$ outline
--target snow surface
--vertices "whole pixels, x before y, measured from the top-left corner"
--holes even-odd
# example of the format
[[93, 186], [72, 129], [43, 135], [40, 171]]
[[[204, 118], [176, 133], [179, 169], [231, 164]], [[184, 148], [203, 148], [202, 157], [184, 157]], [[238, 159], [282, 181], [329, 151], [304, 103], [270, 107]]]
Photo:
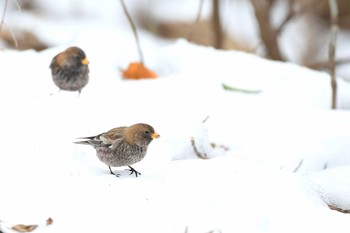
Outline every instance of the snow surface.
[[[26, 26], [35, 25], [34, 30], [51, 41], [55, 46], [42, 52], [5, 50], [0, 52], [1, 143], [0, 168], [0, 223], [4, 232], [13, 232], [6, 227], [10, 224], [40, 224], [50, 216], [54, 222], [50, 227], [40, 227], [34, 232], [187, 232], [273, 232], [347, 232], [350, 227], [350, 216], [329, 209], [327, 204], [346, 209], [350, 209], [350, 120], [350, 84], [339, 80], [339, 110], [330, 110], [330, 80], [328, 74], [314, 71], [292, 64], [270, 61], [245, 53], [233, 51], [221, 51], [191, 44], [183, 40], [165, 42], [140, 30], [141, 43], [147, 66], [159, 74], [159, 78], [154, 80], [126, 81], [121, 78], [120, 68], [125, 69], [130, 62], [139, 60], [132, 34], [127, 25], [116, 27], [105, 22], [119, 6], [112, 5], [104, 16], [97, 20], [90, 14], [102, 11], [100, 4], [96, 11], [88, 3], [78, 21], [67, 17], [60, 23], [52, 13], [45, 22], [21, 12], [28, 20]], [[151, 143], [146, 159], [133, 166], [143, 174], [137, 179], [122, 168], [114, 168], [122, 175], [119, 179], [109, 174], [107, 166], [98, 161], [93, 149], [71, 143], [78, 137], [98, 134], [117, 126], [133, 124], [137, 122], [150, 123], [162, 137]], [[59, 91], [52, 81], [48, 67], [53, 56], [70, 45], [77, 45], [84, 49], [90, 62], [90, 81], [81, 94]], [[223, 83], [234, 87], [262, 91], [254, 94], [227, 91], [222, 88]], [[195, 155], [190, 138], [195, 140], [196, 148], [210, 159], [202, 160]], [[8, 25], [19, 16], [11, 13], [7, 18]], [[55, 35], [61, 35], [61, 43]], [[68, 6], [62, 3], [62, 9]]]

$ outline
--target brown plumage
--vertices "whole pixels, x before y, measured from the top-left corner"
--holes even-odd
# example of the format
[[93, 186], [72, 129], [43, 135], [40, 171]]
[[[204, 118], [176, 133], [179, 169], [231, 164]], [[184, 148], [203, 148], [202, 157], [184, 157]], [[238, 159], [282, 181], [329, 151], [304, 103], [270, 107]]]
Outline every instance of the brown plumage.
[[77, 91], [81, 92], [81, 91], [87, 84], [89, 80], [89, 75], [88, 77], [89, 72], [88, 63], [89, 63], [83, 50], [77, 47], [69, 47], [64, 51], [56, 55], [52, 60], [50, 66], [53, 81], [61, 90], [72, 91]]
[[[76, 142], [74, 143], [89, 145], [93, 146], [96, 151], [97, 157], [104, 163], [108, 166], [111, 174], [116, 175], [112, 172], [111, 167], [129, 166], [131, 172], [130, 175], [135, 173], [136, 177], [141, 174], [129, 165], [131, 165], [140, 161], [144, 158], [147, 152], [148, 146], [153, 139], [161, 137], [158, 133], [156, 133], [152, 126], [143, 123], [139, 123], [126, 127], [120, 127], [114, 128], [104, 133], [95, 136], [79, 138], [84, 140]], [[115, 176], [119, 176], [118, 174]]]

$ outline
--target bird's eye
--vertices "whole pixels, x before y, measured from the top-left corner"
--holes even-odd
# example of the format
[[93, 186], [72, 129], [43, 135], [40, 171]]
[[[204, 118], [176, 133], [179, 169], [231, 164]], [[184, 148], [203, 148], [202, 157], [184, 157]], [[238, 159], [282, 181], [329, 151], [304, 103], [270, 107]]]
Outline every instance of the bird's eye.
[[78, 61], [81, 60], [79, 56], [75, 56], [74, 59]]
[[149, 134], [149, 131], [147, 130], [143, 132], [147, 135]]

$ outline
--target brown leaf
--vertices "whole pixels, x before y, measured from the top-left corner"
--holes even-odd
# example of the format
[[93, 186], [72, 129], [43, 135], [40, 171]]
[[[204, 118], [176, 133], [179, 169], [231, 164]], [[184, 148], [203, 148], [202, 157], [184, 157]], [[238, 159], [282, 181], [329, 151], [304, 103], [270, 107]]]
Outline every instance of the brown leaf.
[[350, 214], [350, 210], [348, 209], [343, 209], [333, 205], [328, 205], [331, 210], [333, 210], [346, 214]]
[[17, 224], [19, 225], [15, 225], [11, 228], [14, 230], [18, 232], [30, 232], [34, 230], [39, 226], [37, 225], [31, 225]]
[[154, 78], [158, 77], [157, 74], [152, 71], [151, 71], [145, 67], [142, 63], [134, 62], [132, 63], [130, 63], [128, 68], [122, 72], [124, 73], [122, 74], [125, 79], [139, 79]]
[[53, 219], [52, 218], [48, 218], [46, 221], [46, 225], [51, 225], [53, 223]]

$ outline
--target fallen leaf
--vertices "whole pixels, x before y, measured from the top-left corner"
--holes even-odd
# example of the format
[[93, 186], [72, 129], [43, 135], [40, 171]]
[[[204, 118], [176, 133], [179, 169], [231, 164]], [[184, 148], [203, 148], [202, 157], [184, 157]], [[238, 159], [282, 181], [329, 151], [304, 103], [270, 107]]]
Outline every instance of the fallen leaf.
[[154, 78], [158, 77], [157, 74], [152, 71], [151, 71], [145, 67], [142, 63], [134, 62], [132, 63], [130, 63], [128, 68], [122, 72], [124, 73], [122, 74], [125, 79], [141, 79]]
[[333, 205], [328, 205], [331, 210], [333, 210], [346, 214], [350, 214], [350, 210], [348, 209], [344, 209], [337, 207]]
[[46, 225], [51, 225], [53, 223], [53, 219], [52, 218], [48, 218], [46, 221]]
[[258, 94], [263, 91], [261, 90], [253, 90], [245, 89], [229, 86], [225, 84], [222, 84], [222, 86], [224, 89], [225, 90], [231, 91], [244, 93], [249, 94]]
[[31, 225], [17, 224], [19, 225], [15, 225], [11, 228], [14, 230], [18, 232], [30, 232], [34, 230], [39, 226], [37, 225]]

